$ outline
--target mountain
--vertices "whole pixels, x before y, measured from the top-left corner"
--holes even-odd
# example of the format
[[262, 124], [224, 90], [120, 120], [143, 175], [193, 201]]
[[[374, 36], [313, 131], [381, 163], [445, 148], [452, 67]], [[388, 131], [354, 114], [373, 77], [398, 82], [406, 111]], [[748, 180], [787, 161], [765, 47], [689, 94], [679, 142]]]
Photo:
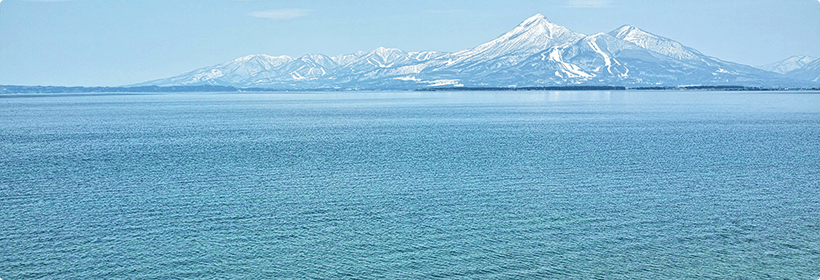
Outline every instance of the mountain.
[[[639, 72], [653, 72], [644, 70], [638, 70], [642, 65], [641, 61], [649, 61], [649, 65], [662, 69], [674, 68], [672, 60], [628, 42], [616, 38], [608, 34], [601, 33], [585, 37], [567, 46], [551, 48], [528, 58], [525, 62], [515, 67], [507, 73], [512, 78], [516, 72], [524, 75], [522, 80], [530, 80], [537, 84], [544, 85], [581, 84], [599, 84], [610, 85], [637, 84], [641, 83]], [[507, 84], [518, 84], [522, 81], [508, 80]]]
[[250, 55], [228, 62], [214, 66], [199, 69], [174, 77], [163, 79], [141, 84], [139, 85], [221, 85], [244, 84], [258, 75], [263, 75], [268, 74], [271, 70], [295, 60], [296, 59], [286, 56], [272, 56], [261, 54], [259, 55]]
[[815, 85], [808, 81], [818, 77], [808, 67], [806, 72], [788, 72], [795, 78], [814, 77], [803, 81], [776, 73], [711, 57], [671, 39], [653, 34], [633, 26], [623, 26], [608, 33], [584, 35], [548, 21], [544, 15], [536, 14], [497, 38], [473, 48], [451, 53], [431, 51], [419, 52], [406, 52], [398, 49], [381, 47], [368, 52], [363, 51], [330, 57], [322, 54], [309, 54], [299, 57], [256, 55], [240, 58], [230, 62], [203, 68], [174, 77], [147, 82], [138, 85], [174, 86], [185, 85], [206, 85], [284, 89], [411, 89], [446, 86], [495, 87], [557, 86], [566, 85], [660, 86], [703, 85], [732, 85], [774, 87], [799, 87]]
[[765, 70], [783, 74], [788, 77], [801, 80], [816, 82], [820, 82], [820, 58], [808, 56], [793, 56], [786, 59], [758, 67]]
[[814, 82], [820, 82], [820, 59], [815, 59], [814, 61], [810, 62], [799, 68], [790, 71], [785, 74], [786, 76], [802, 80], [806, 80]]
[[786, 59], [772, 63], [760, 66], [758, 68], [765, 70], [782, 74], [801, 68], [812, 62], [818, 60], [818, 58], [809, 56], [793, 56]]
[[564, 27], [551, 23], [540, 13], [526, 20], [510, 31], [489, 42], [480, 45], [474, 48], [457, 52], [442, 58], [446, 61], [444, 65], [436, 70], [455, 69], [460, 72], [465, 70], [469, 72], [492, 70], [517, 64], [526, 57], [552, 47], [568, 45], [586, 36], [576, 33]]
[[[699, 84], [710, 85], [726, 85], [730, 84], [752, 86], [787, 86], [799, 83], [778, 75], [749, 66], [725, 61], [705, 55], [696, 50], [671, 39], [653, 34], [633, 26], [625, 25], [609, 33], [613, 37], [632, 43], [642, 48], [662, 55], [673, 60], [663, 59], [663, 63], [653, 63], [649, 60], [643, 59], [632, 60], [631, 66], [643, 66], [639, 68], [646, 70], [638, 76], [643, 79], [652, 78], [656, 83], [668, 85], [695, 85]], [[666, 63], [672, 64], [665, 67], [659, 67]]]
[[685, 46], [671, 39], [655, 35], [630, 25], [626, 25], [608, 33], [612, 36], [618, 39], [630, 42], [642, 48], [649, 50], [674, 58], [685, 61], [693, 62], [702, 59], [704, 56], [696, 50]]

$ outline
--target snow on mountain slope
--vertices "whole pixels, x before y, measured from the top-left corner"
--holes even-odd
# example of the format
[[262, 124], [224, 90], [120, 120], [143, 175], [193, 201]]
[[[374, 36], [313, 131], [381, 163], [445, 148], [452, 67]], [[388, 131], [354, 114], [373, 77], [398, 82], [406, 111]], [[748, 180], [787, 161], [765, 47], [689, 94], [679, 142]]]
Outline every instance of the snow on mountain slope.
[[772, 63], [760, 66], [758, 68], [765, 70], [782, 74], [801, 68], [819, 59], [818, 58], [809, 56], [793, 56], [786, 59]]
[[[381, 73], [394, 72], [399, 74], [416, 73], [424, 68], [420, 64], [440, 57], [449, 53], [429, 51], [421, 52], [405, 52], [399, 49], [381, 47], [369, 52], [359, 52], [351, 54], [337, 56], [333, 58], [340, 66], [339, 75], [350, 75], [363, 74], [376, 71]], [[402, 67], [406, 71], [381, 71], [384, 70], [397, 69]]]
[[[249, 56], [211, 67], [202, 68], [176, 77], [148, 82], [139, 85], [200, 85], [204, 84], [287, 89], [330, 88], [369, 89], [412, 89], [431, 86], [485, 86], [489, 87], [571, 85], [673, 86], [682, 85], [790, 86], [807, 84], [778, 74], [708, 56], [671, 39], [649, 33], [633, 26], [624, 26], [610, 32], [586, 36], [550, 22], [542, 14], [536, 14], [497, 38], [473, 48], [453, 53], [429, 51], [421, 52], [406, 52], [398, 49], [381, 47], [371, 51], [363, 51], [331, 57], [320, 54], [309, 54], [296, 59], [286, 56], [274, 57], [263, 55]], [[802, 72], [793, 69], [793, 76], [817, 81], [816, 67]]]
[[421, 51], [419, 52], [409, 52], [408, 54], [411, 59], [419, 62], [423, 62], [439, 58], [446, 55], [448, 55], [451, 53], [436, 51]]
[[533, 86], [585, 84], [608, 85], [650, 86], [673, 84], [678, 73], [691, 72], [695, 69], [689, 64], [641, 47], [633, 43], [618, 39], [608, 34], [600, 33], [583, 38], [574, 44], [568, 46], [552, 48], [530, 57], [509, 71], [509, 77], [514, 73], [520, 73], [519, 80], [507, 80], [505, 84], [515, 84], [519, 86]]
[[335, 70], [339, 68], [339, 64], [335, 62], [332, 58], [322, 54], [307, 54], [293, 61], [281, 65], [281, 66], [259, 74], [245, 81], [241, 86], [265, 86], [280, 83], [286, 83], [296, 81], [309, 81], [321, 79], [332, 79]]
[[576, 33], [562, 26], [549, 22], [542, 14], [537, 14], [523, 22], [516, 27], [491, 41], [480, 45], [474, 48], [457, 52], [442, 58], [446, 60], [445, 67], [468, 67], [474, 64], [486, 62], [501, 57], [511, 57], [509, 62], [502, 65], [515, 64], [531, 55], [551, 47], [570, 44], [584, 37], [583, 34]]
[[731, 84], [740, 84], [752, 86], [788, 86], [797, 84], [794, 80], [749, 66], [721, 60], [710, 56], [705, 55], [696, 50], [671, 39], [650, 33], [633, 26], [625, 25], [609, 33], [615, 37], [635, 44], [641, 47], [678, 60], [690, 65], [677, 65], [675, 70], [680, 70], [673, 82], [684, 84], [724, 85]]
[[[600, 85], [650, 86], [705, 85], [741, 85], [758, 86], [772, 84], [780, 85], [777, 80], [784, 77], [772, 77], [772, 73], [746, 66], [723, 61], [706, 56], [694, 51], [688, 53], [700, 56], [687, 59], [679, 59], [681, 52], [669, 52], [670, 48], [659, 48], [667, 51], [663, 53], [654, 51], [660, 45], [675, 46], [677, 50], [687, 51], [687, 48], [672, 40], [651, 44], [645, 44], [650, 40], [637, 40], [641, 45], [614, 37], [610, 34], [599, 33], [584, 38], [570, 45], [550, 48], [528, 58], [517, 65], [501, 71], [497, 74], [480, 77], [481, 82], [488, 85], [493, 84], [504, 86], [534, 86], [592, 84]], [[465, 79], [465, 83], [478, 80]]]
[[815, 82], [820, 82], [820, 59], [816, 59], [811, 62], [806, 64], [801, 67], [788, 72], [785, 75], [793, 78]]
[[572, 45], [563, 52], [564, 60], [568, 61], [598, 76], [616, 76], [627, 77], [630, 70], [620, 63], [616, 57], [621, 50], [630, 49], [639, 49], [634, 45], [604, 33], [599, 33], [585, 38]]
[[339, 66], [332, 58], [322, 54], [309, 54], [299, 58], [296, 61], [286, 64], [284, 69], [294, 80], [313, 79], [317, 79], [326, 75], [337, 67]]
[[368, 53], [364, 51], [358, 51], [354, 53], [338, 55], [331, 58], [338, 64], [341, 65], [347, 65], [352, 63], [357, 60], [361, 57]]
[[635, 44], [643, 48], [654, 51], [658, 53], [678, 59], [688, 61], [699, 60], [705, 56], [696, 50], [685, 46], [676, 41], [650, 33], [633, 26], [625, 25], [608, 33], [618, 39], [624, 40]]
[[346, 59], [335, 59], [343, 67], [350, 68], [351, 72], [356, 73], [379, 68], [387, 68], [392, 67], [398, 63], [409, 61], [410, 59], [409, 55], [400, 49], [380, 47], [369, 52], [359, 52], [345, 56]]
[[291, 62], [296, 59], [288, 56], [272, 56], [261, 54], [259, 55], [251, 55], [239, 58], [235, 60], [214, 66], [202, 68], [193, 71], [182, 75], [170, 78], [151, 81], [138, 85], [159, 85], [163, 86], [170, 85], [224, 85], [243, 84], [249, 79]]

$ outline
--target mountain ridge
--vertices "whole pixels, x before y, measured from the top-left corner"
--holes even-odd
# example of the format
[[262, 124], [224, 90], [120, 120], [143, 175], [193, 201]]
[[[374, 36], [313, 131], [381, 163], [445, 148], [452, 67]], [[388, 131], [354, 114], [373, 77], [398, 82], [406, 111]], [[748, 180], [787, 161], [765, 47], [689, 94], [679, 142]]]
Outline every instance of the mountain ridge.
[[[450, 53], [433, 51], [407, 52], [399, 49], [380, 47], [370, 51], [362, 51], [330, 57], [323, 54], [307, 54], [297, 58], [285, 56], [251, 55], [213, 66], [201, 68], [178, 76], [141, 83], [135, 86], [162, 86], [207, 85], [285, 89], [327, 88], [332, 89], [412, 89], [432, 87], [535, 87], [576, 85], [653, 86], [670, 87], [686, 85], [736, 85], [764, 87], [794, 87], [815, 85], [808, 80], [803, 81], [780, 74], [707, 56], [674, 40], [648, 32], [631, 25], [625, 25], [609, 32], [585, 35], [551, 22], [543, 14], [536, 14], [498, 37], [472, 48]], [[795, 74], [794, 77], [802, 77], [810, 74]]]
[[820, 82], [820, 58], [802, 55], [794, 56], [772, 63], [760, 66], [758, 68], [782, 74], [788, 77], [816, 82]]
[[757, 66], [759, 68], [765, 70], [782, 74], [801, 68], [810, 63], [818, 59], [817, 57], [807, 56], [801, 55], [797, 55], [779, 61], [764, 65]]

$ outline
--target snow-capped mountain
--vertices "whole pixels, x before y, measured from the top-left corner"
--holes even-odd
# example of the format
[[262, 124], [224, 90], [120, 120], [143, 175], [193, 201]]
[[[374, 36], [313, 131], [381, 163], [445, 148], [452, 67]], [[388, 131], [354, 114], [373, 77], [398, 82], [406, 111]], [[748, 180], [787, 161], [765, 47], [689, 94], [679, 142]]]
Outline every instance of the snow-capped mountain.
[[259, 55], [250, 55], [228, 62], [214, 66], [198, 69], [175, 77], [148, 82], [149, 84], [166, 85], [195, 85], [210, 84], [219, 85], [246, 84], [250, 78], [260, 75], [268, 74], [273, 70], [296, 59], [286, 56], [272, 56], [261, 54]]
[[705, 57], [701, 53], [694, 49], [685, 46], [671, 39], [655, 35], [630, 25], [626, 25], [608, 33], [612, 36], [618, 39], [630, 42], [642, 48], [656, 52], [677, 59], [687, 61], [697, 61]]
[[818, 58], [809, 56], [793, 56], [786, 59], [772, 63], [760, 66], [758, 68], [765, 70], [782, 74], [801, 68], [812, 62], [818, 60]]
[[808, 56], [793, 56], [786, 59], [758, 67], [765, 70], [783, 74], [788, 77], [796, 79], [816, 82], [820, 82], [820, 58]]
[[369, 52], [359, 52], [352, 54], [336, 56], [336, 60], [341, 66], [336, 72], [340, 79], [345, 80], [357, 80], [370, 79], [378, 77], [400, 75], [418, 73], [423, 67], [424, 63], [441, 57], [449, 53], [431, 51], [421, 52], [405, 52], [398, 49], [381, 47]]
[[533, 54], [552, 47], [568, 45], [584, 37], [583, 34], [576, 33], [564, 27], [551, 23], [541, 13], [529, 18], [510, 31], [489, 42], [480, 45], [474, 48], [457, 52], [442, 58], [444, 65], [436, 70], [450, 69], [465, 70], [491, 70], [514, 65]]
[[[309, 54], [298, 58], [257, 55], [245, 57], [215, 66], [203, 68], [175, 77], [147, 82], [139, 85], [222, 85], [242, 87], [265, 87], [277, 89], [337, 88], [342, 89], [412, 89], [440, 86], [502, 87], [576, 85], [670, 86], [687, 85], [732, 85], [778, 87], [806, 86], [809, 82], [796, 80], [780, 74], [722, 60], [705, 55], [674, 40], [653, 34], [632, 26], [624, 26], [609, 32], [587, 36], [548, 21], [544, 15], [536, 14], [497, 38], [473, 48], [452, 53], [430, 51], [422, 52], [407, 52], [397, 49], [381, 47], [368, 52], [359, 52], [331, 57], [320, 54]], [[794, 73], [794, 77], [811, 76], [809, 72]]]
[[790, 71], [785, 74], [786, 76], [802, 80], [806, 80], [814, 82], [820, 82], [820, 59], [817, 59], [799, 68]]

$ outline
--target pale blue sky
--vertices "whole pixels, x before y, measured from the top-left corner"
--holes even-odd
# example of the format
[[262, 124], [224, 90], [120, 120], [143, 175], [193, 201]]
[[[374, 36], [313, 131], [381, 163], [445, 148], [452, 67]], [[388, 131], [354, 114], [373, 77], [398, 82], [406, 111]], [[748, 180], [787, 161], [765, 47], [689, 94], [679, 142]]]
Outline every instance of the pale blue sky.
[[380, 47], [394, 47], [409, 51], [429, 50], [454, 51], [470, 48], [494, 38], [536, 13], [544, 14], [551, 21], [584, 34], [608, 32], [624, 24], [631, 24], [653, 33], [677, 40], [706, 54], [730, 61], [753, 65], [764, 64], [798, 54], [820, 57], [820, 2], [816, 0], [535, 0], [509, 1], [445, 0], [395, 1], [383, 0], [101, 0], [0, 0], [0, 84], [29, 85], [123, 85], [176, 75], [198, 68], [213, 65], [251, 54], [287, 55], [296, 57], [308, 53], [335, 55]]

